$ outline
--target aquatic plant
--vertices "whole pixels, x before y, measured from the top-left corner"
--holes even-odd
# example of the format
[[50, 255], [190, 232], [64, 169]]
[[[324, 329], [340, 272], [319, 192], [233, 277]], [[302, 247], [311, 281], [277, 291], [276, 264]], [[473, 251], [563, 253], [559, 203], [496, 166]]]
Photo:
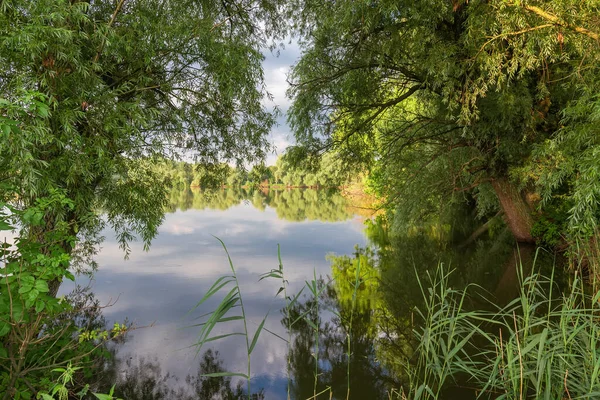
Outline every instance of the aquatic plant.
[[600, 348], [598, 341], [600, 334], [600, 293], [590, 296], [580, 276], [576, 275], [569, 290], [558, 295], [553, 274], [547, 277], [535, 272], [526, 278], [520, 273], [520, 295], [504, 307], [498, 308], [494, 311], [465, 310], [465, 300], [470, 297], [469, 288], [458, 290], [448, 287], [448, 274], [441, 265], [436, 275], [431, 277], [431, 286], [426, 289], [422, 286], [425, 308], [415, 311], [424, 324], [414, 330], [418, 345], [414, 358], [405, 364], [410, 383], [402, 395], [415, 399], [439, 399], [449, 386], [472, 388], [479, 398], [514, 399], [536, 398], [540, 399], [579, 398], [597, 398], [600, 394]]
[[[293, 328], [300, 320], [311, 328], [313, 336], [311, 354], [314, 360], [314, 379], [312, 400], [326, 393], [332, 396], [332, 388], [328, 386], [323, 390], [318, 390], [320, 371], [320, 359], [321, 325], [320, 314], [324, 306], [322, 298], [328, 286], [313, 270], [313, 278], [309, 281], [293, 296], [288, 294], [288, 282], [285, 278], [280, 248], [278, 245], [278, 267], [260, 275], [259, 282], [266, 279], [276, 279], [282, 283], [275, 296], [282, 294], [285, 302], [282, 312], [284, 316], [283, 321], [287, 334], [287, 339], [264, 327], [270, 311], [269, 309], [252, 335], [248, 328], [249, 321], [246, 313], [235, 267], [224, 242], [217, 237], [226, 253], [231, 273], [218, 278], [190, 312], [194, 311], [223, 290], [230, 289], [214, 310], [200, 316], [204, 321], [189, 327], [201, 327], [195, 345], [198, 354], [207, 343], [233, 336], [243, 336], [245, 340], [247, 360], [245, 372], [220, 371], [215, 373], [202, 374], [203, 377], [241, 377], [246, 380], [248, 399], [252, 396], [250, 381], [251, 377], [251, 355], [262, 332], [265, 331], [286, 342], [288, 347], [287, 365], [288, 375], [287, 398], [290, 399], [291, 378], [290, 373], [291, 367], [290, 350]], [[350, 367], [353, 315], [356, 307], [359, 288], [364, 284], [364, 278], [361, 274], [360, 259], [354, 270], [353, 279], [348, 283], [352, 290], [350, 302], [349, 327], [345, 337], [346, 358], [348, 362], [346, 373], [347, 384], [346, 399], [350, 399]], [[240, 321], [244, 324], [242, 330], [216, 335], [211, 334], [218, 325], [232, 321]], [[306, 288], [308, 292], [309, 300], [306, 307], [301, 307], [299, 312], [292, 312]], [[341, 320], [343, 316], [333, 308], [326, 309]], [[232, 315], [231, 311], [239, 308], [239, 312]]]

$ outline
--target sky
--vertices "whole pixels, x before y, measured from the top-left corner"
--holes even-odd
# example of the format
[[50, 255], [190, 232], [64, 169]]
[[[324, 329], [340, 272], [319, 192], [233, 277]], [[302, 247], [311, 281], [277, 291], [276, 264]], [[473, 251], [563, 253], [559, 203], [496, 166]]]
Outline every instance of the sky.
[[273, 165], [280, 154], [284, 151], [286, 147], [294, 143], [294, 141], [289, 127], [286, 123], [286, 113], [290, 105], [290, 101], [286, 96], [286, 91], [289, 86], [286, 81], [288, 73], [291, 67], [300, 57], [300, 49], [298, 45], [295, 41], [286, 41], [284, 49], [280, 50], [278, 55], [272, 53], [268, 50], [263, 51], [265, 58], [263, 65], [267, 89], [273, 96], [273, 103], [266, 98], [263, 103], [267, 108], [271, 109], [275, 106], [279, 107], [281, 114], [277, 120], [277, 125], [273, 127], [269, 139], [276, 149], [276, 153], [270, 154], [267, 158], [267, 165]]

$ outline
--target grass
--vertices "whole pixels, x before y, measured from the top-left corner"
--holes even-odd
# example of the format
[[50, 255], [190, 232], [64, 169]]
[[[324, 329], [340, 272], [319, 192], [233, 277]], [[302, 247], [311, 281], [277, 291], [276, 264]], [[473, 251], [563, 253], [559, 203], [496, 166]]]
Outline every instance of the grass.
[[[424, 307], [414, 310], [416, 321], [413, 331], [415, 347], [412, 355], [401, 361], [407, 381], [399, 390], [389, 392], [390, 399], [442, 399], [449, 388], [462, 388], [478, 398], [511, 399], [573, 399], [600, 398], [600, 292], [590, 296], [580, 276], [576, 274], [568, 292], [559, 292], [553, 275], [547, 276], [535, 272], [525, 278], [521, 264], [519, 271], [520, 292], [516, 298], [504, 307], [499, 307], [479, 294], [476, 300], [485, 304], [484, 309], [470, 309], [476, 296], [470, 293], [482, 293], [483, 289], [473, 284], [464, 289], [452, 289], [449, 284], [450, 273], [441, 264], [436, 272], [428, 277], [427, 282], [419, 281]], [[325, 395], [334, 396], [332, 387], [318, 389], [320, 366], [319, 340], [321, 325], [318, 313], [327, 306], [321, 300], [326, 287], [315, 274], [295, 296], [289, 296], [279, 247], [278, 252], [279, 266], [261, 275], [259, 280], [274, 279], [281, 283], [275, 297], [283, 295], [285, 303], [283, 310], [287, 339], [264, 328], [268, 311], [254, 332], [248, 331], [249, 324], [235, 268], [224, 243], [219, 240], [227, 255], [231, 272], [217, 280], [198, 303], [195, 309], [218, 294], [226, 292], [218, 306], [204, 317], [205, 321], [195, 326], [200, 328], [196, 345], [198, 351], [210, 342], [237, 335], [245, 337], [247, 360], [244, 372], [222, 372], [205, 376], [240, 376], [247, 380], [247, 395], [251, 399], [251, 355], [260, 336], [265, 332], [276, 336], [288, 344], [288, 379], [287, 398], [291, 399], [290, 350], [293, 326], [302, 319], [312, 330], [315, 345], [311, 350], [314, 360], [313, 400]], [[348, 360], [346, 393], [335, 393], [336, 398], [350, 399], [351, 392], [352, 322], [359, 289], [364, 283], [359, 264], [351, 286], [353, 291], [349, 329], [346, 333], [345, 356]], [[308, 295], [312, 306], [292, 319], [290, 312], [304, 291]], [[231, 321], [240, 321], [243, 328], [224, 334], [212, 335], [215, 326]], [[339, 318], [335, 310], [327, 309]]]
[[[287, 339], [263, 327], [270, 311], [269, 309], [255, 331], [251, 333], [248, 328], [250, 322], [247, 316], [235, 267], [225, 244], [221, 239], [216, 238], [222, 245], [227, 257], [231, 273], [218, 278], [190, 312], [194, 311], [221, 292], [228, 291], [214, 310], [199, 317], [205, 321], [190, 326], [199, 328], [198, 339], [194, 345], [198, 354], [204, 346], [211, 342], [234, 336], [244, 336], [247, 359], [245, 372], [223, 372], [204, 374], [205, 377], [241, 377], [246, 380], [248, 399], [252, 398], [251, 385], [251, 355], [262, 332], [266, 332], [286, 342], [288, 346], [287, 368], [288, 372], [287, 399], [290, 399], [291, 378], [289, 372], [291, 368], [290, 351], [289, 347], [292, 342], [292, 330], [295, 324], [301, 320], [307, 323], [312, 329], [314, 337], [314, 347], [312, 352], [314, 360], [314, 376], [313, 395], [310, 399], [316, 399], [323, 394], [329, 392], [329, 397], [334, 396], [330, 387], [318, 392], [317, 390], [319, 379], [320, 310], [321, 299], [326, 287], [313, 270], [313, 280], [305, 281], [305, 285], [299, 292], [292, 296], [288, 295], [288, 288], [289, 282], [285, 279], [280, 247], [278, 245], [278, 268], [272, 269], [260, 276], [259, 282], [266, 279], [276, 279], [281, 285], [274, 297], [283, 294], [285, 302], [283, 310]], [[353, 291], [351, 306], [350, 329], [346, 337], [346, 356], [348, 360], [347, 377], [347, 388], [346, 399], [350, 399], [350, 380], [351, 334], [352, 318], [356, 304], [358, 291], [363, 282], [360, 273], [360, 260], [352, 284]], [[292, 319], [291, 311], [306, 288], [314, 306]], [[217, 335], [212, 335], [215, 328], [220, 325], [232, 321], [242, 321], [243, 329]], [[341, 318], [337, 311], [329, 309], [333, 314]]]
[[569, 292], [557, 294], [553, 275], [548, 277], [535, 273], [527, 277], [520, 276], [520, 295], [507, 305], [491, 312], [477, 310], [468, 312], [464, 306], [469, 290], [453, 290], [448, 285], [448, 274], [440, 267], [437, 275], [431, 278], [431, 287], [422, 291], [427, 304], [423, 311], [416, 310], [423, 321], [423, 326], [414, 330], [418, 344], [414, 360], [405, 364], [411, 382], [397, 398], [434, 399], [443, 397], [444, 390], [451, 386], [471, 387], [478, 398], [513, 399], [579, 399], [600, 397], [600, 293], [589, 296], [580, 277], [576, 275]]

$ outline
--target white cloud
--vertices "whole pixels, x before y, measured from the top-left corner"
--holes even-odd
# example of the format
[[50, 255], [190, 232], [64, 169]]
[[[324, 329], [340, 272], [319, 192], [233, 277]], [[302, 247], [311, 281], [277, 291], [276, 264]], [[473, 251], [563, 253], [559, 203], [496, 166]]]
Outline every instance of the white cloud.
[[276, 152], [267, 157], [267, 164], [270, 165], [274, 164], [280, 154], [290, 145], [294, 143], [290, 130], [286, 122], [285, 114], [289, 108], [291, 103], [286, 94], [288, 87], [287, 78], [292, 65], [296, 62], [300, 55], [300, 50], [296, 41], [291, 41], [285, 47], [276, 54], [265, 51], [265, 59], [263, 65], [267, 90], [273, 97], [272, 101], [265, 98], [263, 101], [263, 105], [268, 108], [277, 106], [284, 115], [278, 119], [278, 125], [273, 128], [270, 135], [270, 140], [274, 147]]

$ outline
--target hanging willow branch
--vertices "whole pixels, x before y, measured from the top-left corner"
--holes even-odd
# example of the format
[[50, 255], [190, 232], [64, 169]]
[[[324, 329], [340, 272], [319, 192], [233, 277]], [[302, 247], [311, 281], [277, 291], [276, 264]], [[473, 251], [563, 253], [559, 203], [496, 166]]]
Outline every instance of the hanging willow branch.
[[[122, 7], [125, 2], [125, 0], [119, 0], [109, 22], [108, 27], [109, 29], [113, 25], [116, 19], [116, 18]], [[104, 48], [106, 42], [106, 38], [104, 38], [95, 56], [93, 61], [94, 63], [98, 62], [100, 56]]]
[[535, 6], [525, 5], [524, 8], [529, 11], [557, 25], [567, 28], [576, 32], [587, 36], [597, 41], [600, 40], [600, 36], [599, 34], [588, 29], [570, 24], [556, 16], [543, 10], [540, 8]]

